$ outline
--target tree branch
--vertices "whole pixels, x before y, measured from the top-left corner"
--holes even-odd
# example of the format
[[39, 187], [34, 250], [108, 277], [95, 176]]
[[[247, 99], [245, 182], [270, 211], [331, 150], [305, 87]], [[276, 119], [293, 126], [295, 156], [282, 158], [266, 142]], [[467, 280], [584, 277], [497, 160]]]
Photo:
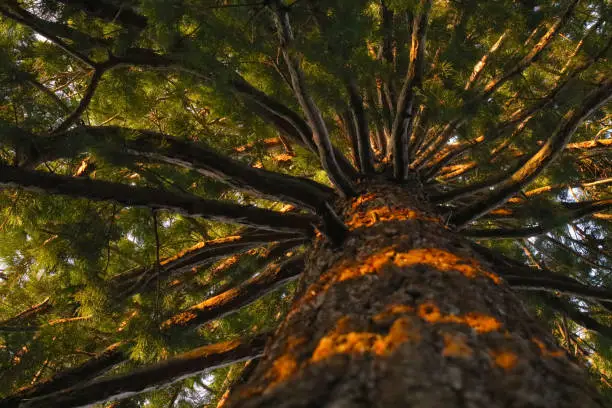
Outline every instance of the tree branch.
[[[41, 35], [62, 49], [67, 53], [84, 64], [94, 68], [95, 63], [85, 55], [76, 50], [64, 42], [60, 37], [65, 36], [69, 38], [74, 37], [75, 31], [67, 27], [57, 24], [49, 23], [37, 17], [26, 10], [19, 7], [17, 1], [10, 1], [5, 5], [0, 5], [0, 13], [6, 17], [23, 25], [28, 27], [35, 32]], [[63, 32], [58, 33], [58, 30]]]
[[90, 103], [103, 75], [106, 70], [113, 66], [105, 63], [104, 65], [97, 65], [95, 68], [89, 84], [79, 104], [72, 113], [68, 116], [54, 129], [50, 133], [52, 134], [64, 132], [70, 128], [75, 122], [79, 120], [82, 114], [87, 108]]
[[544, 50], [551, 42], [565, 22], [567, 22], [580, 0], [572, 0], [562, 15], [556, 19], [556, 20], [547, 31], [525, 56], [515, 65], [508, 71], [499, 77], [492, 80], [484, 87], [482, 98], [485, 98], [495, 91], [508, 80], [524, 71], [529, 65], [537, 59]]
[[126, 357], [121, 348], [122, 343], [115, 343], [98, 354], [98, 355], [75, 367], [64, 370], [47, 379], [40, 381], [34, 385], [23, 388], [7, 397], [0, 400], [0, 408], [14, 408], [20, 406], [20, 402], [41, 396], [51, 394], [57, 391], [81, 384], [101, 375], [108, 371], [118, 364], [124, 361]]
[[578, 283], [571, 283], [557, 280], [547, 277], [506, 276], [504, 278], [510, 286], [521, 290], [548, 291], [559, 292], [568, 295], [581, 297], [594, 300], [612, 302], [612, 292], [608, 290], [589, 286]]
[[396, 113], [392, 127], [392, 153], [395, 179], [404, 180], [408, 169], [409, 160], [408, 153], [408, 138], [412, 131], [416, 109], [415, 103], [416, 95], [422, 84], [429, 12], [432, 4], [432, 0], [419, 0], [418, 11], [413, 19], [411, 39], [410, 59], [407, 73], [397, 101]]
[[239, 286], [212, 297], [198, 304], [191, 307], [167, 320], [161, 324], [161, 329], [166, 330], [187, 327], [196, 328], [208, 322], [221, 317], [253, 302], [290, 281], [297, 278], [304, 268], [304, 259], [300, 256], [294, 256], [287, 261], [270, 265], [264, 272], [248, 280]]
[[551, 230], [562, 226], [568, 223], [579, 219], [585, 216], [612, 208], [612, 199], [589, 202], [581, 202], [582, 206], [562, 216], [556, 216], [555, 219], [542, 221], [537, 225], [529, 227], [519, 228], [501, 228], [479, 229], [466, 229], [462, 231], [463, 235], [473, 238], [484, 239], [508, 239], [525, 238], [545, 234]]
[[436, 142], [431, 145], [429, 149], [422, 153], [420, 158], [413, 163], [411, 167], [418, 168], [422, 167], [439, 148], [449, 140], [455, 130], [467, 122], [469, 116], [474, 114], [477, 110], [473, 108], [487, 98], [507, 81], [515, 76], [520, 74], [536, 60], [553, 39], [561, 27], [571, 16], [579, 0], [573, 0], [565, 11], [552, 25], [549, 29], [522, 59], [508, 71], [499, 77], [492, 80], [487, 84], [479, 94], [466, 102], [464, 111], [445, 125], [442, 131], [435, 138]]
[[38, 315], [47, 311], [52, 308], [49, 296], [41, 302], [29, 308], [10, 318], [0, 322], [0, 327], [5, 326], [10, 326], [29, 318], [34, 317]]
[[263, 353], [264, 347], [269, 334], [265, 333], [246, 340], [235, 340], [204, 346], [159, 363], [137, 369], [129, 373], [106, 378], [99, 379], [45, 396], [32, 399], [22, 404], [22, 408], [60, 408], [82, 406], [87, 406], [97, 403], [125, 398], [147, 391], [161, 388], [183, 379], [211, 369], [217, 368], [241, 361], [260, 357]]
[[141, 30], [147, 27], [147, 18], [135, 12], [123, 4], [119, 7], [105, 1], [97, 0], [56, 0], [67, 5], [77, 8], [90, 15], [111, 23], [117, 23], [124, 26], [133, 27], [137, 28]]
[[136, 206], [157, 209], [165, 209], [186, 215], [206, 218], [222, 222], [230, 222], [277, 231], [300, 232], [307, 235], [312, 234], [313, 226], [319, 223], [317, 218], [304, 215], [280, 213], [252, 206], [245, 206], [232, 203], [204, 199], [190, 195], [169, 192], [162, 190], [144, 187], [133, 187], [123, 184], [104, 181], [69, 177], [27, 170], [0, 164], [0, 186], [22, 188], [30, 191], [64, 195], [93, 200], [105, 200], [114, 201], [127, 206]]
[[478, 218], [503, 203], [534, 179], [552, 162], [558, 157], [581, 122], [600, 106], [612, 97], [612, 78], [607, 78], [595, 89], [587, 95], [581, 106], [568, 111], [555, 131], [548, 141], [517, 170], [495, 185], [493, 191], [484, 198], [473, 203], [451, 216], [450, 222], [461, 228], [471, 221]]
[[[370, 133], [367, 118], [364, 110], [363, 99], [360, 94], [359, 89], [355, 81], [352, 78], [347, 85], [351, 109], [352, 120], [354, 123], [354, 127], [356, 130], [357, 150], [359, 161], [359, 166], [362, 172], [367, 175], [374, 173], [374, 165], [372, 151], [370, 143]], [[352, 125], [347, 123], [347, 127]]]
[[566, 315], [580, 325], [589, 330], [595, 331], [612, 340], [612, 327], [603, 324], [594, 319], [587, 314], [580, 311], [568, 301], [549, 295], [545, 296], [541, 296], [548, 305], [564, 315]]
[[489, 58], [498, 50], [508, 33], [508, 29], [501, 34], [501, 35], [495, 43], [491, 47], [481, 58], [474, 67], [472, 73], [469, 78], [464, 87], [465, 92], [470, 89], [480, 76], [484, 69]]
[[275, 9], [275, 18], [282, 51], [284, 59], [289, 71], [293, 86], [294, 93], [307, 118], [309, 124], [313, 131], [313, 138], [318, 150], [322, 166], [327, 173], [333, 183], [343, 195], [351, 197], [355, 195], [354, 187], [348, 177], [343, 173], [336, 160], [328, 131], [320, 111], [306, 89], [305, 81], [303, 75], [298, 59], [289, 50], [289, 46], [293, 39], [293, 33], [289, 22], [288, 13], [283, 9], [281, 4], [276, 4]]
[[188, 271], [216, 261], [222, 258], [257, 247], [270, 242], [296, 239], [296, 235], [281, 234], [273, 232], [259, 232], [247, 234], [231, 236], [211, 241], [202, 242], [161, 261], [159, 270], [151, 266], [138, 268], [112, 277], [109, 283], [113, 288], [112, 292], [120, 299], [129, 296], [146, 289], [158, 278], [163, 279], [168, 279]]

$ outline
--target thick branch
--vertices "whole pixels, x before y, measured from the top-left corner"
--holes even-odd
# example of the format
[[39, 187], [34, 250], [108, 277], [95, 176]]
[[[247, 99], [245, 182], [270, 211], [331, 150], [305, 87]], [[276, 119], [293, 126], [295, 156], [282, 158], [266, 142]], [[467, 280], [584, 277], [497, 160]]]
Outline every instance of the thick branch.
[[195, 375], [204, 371], [225, 366], [237, 362], [261, 356], [268, 337], [267, 332], [247, 340], [235, 340], [204, 346], [162, 362], [137, 369], [129, 373], [100, 379], [46, 396], [30, 400], [23, 404], [23, 408], [58, 408], [88, 406], [101, 402], [124, 398], [147, 391], [164, 387], [187, 377]]
[[280, 213], [252, 206], [245, 206], [227, 202], [203, 199], [192, 195], [173, 193], [162, 190], [144, 187], [133, 187], [123, 184], [104, 181], [69, 177], [27, 170], [0, 164], [0, 186], [22, 188], [30, 191], [64, 195], [95, 200], [105, 200], [114, 201], [127, 206], [134, 206], [158, 209], [165, 209], [186, 215], [206, 218], [222, 222], [230, 222], [277, 231], [298, 231], [307, 235], [311, 234], [313, 226], [318, 223], [317, 218], [304, 215]]
[[562, 121], [548, 141], [516, 171], [494, 186], [493, 191], [484, 198], [473, 203], [451, 217], [451, 222], [460, 228], [507, 201], [513, 195], [534, 179], [552, 162], [560, 155], [580, 123], [600, 106], [612, 97], [612, 78], [608, 78], [589, 94], [580, 106], [567, 112]]
[[172, 328], [191, 327], [196, 328], [208, 322], [221, 317], [251, 303], [297, 277], [302, 272], [304, 265], [304, 259], [300, 256], [295, 256], [280, 264], [273, 264], [259, 275], [232, 289], [215, 296], [189, 308], [183, 312], [176, 315], [162, 323], [161, 327], [164, 331]]
[[[125, 153], [139, 157], [146, 157], [154, 160], [187, 168], [226, 183], [237, 189], [277, 201], [285, 201], [317, 211], [327, 200], [333, 198], [333, 190], [311, 180], [254, 168], [212, 150], [202, 143], [194, 143], [152, 131], [110, 126], [106, 127], [83, 127], [74, 131], [37, 141], [36, 146], [41, 152], [40, 160], [55, 160], [58, 154], [76, 154], [95, 147], [107, 150], [109, 154]], [[113, 151], [113, 146], [118, 146], [119, 151]]]
[[408, 138], [412, 131], [416, 111], [415, 106], [416, 95], [422, 85], [424, 61], [425, 57], [426, 38], [429, 12], [432, 4], [432, 0], [420, 0], [417, 13], [414, 18], [412, 26], [410, 57], [408, 70], [397, 103], [396, 113], [392, 128], [392, 153], [395, 178], [399, 180], [405, 179], [409, 160], [408, 153]]
[[[572, 287], [576, 289], [581, 288], [583, 292], [593, 287], [581, 283], [575, 279], [552, 271], [545, 268], [537, 269], [528, 266], [518, 261], [475, 243], [471, 243], [472, 248], [483, 258], [495, 266], [495, 271], [501, 275], [505, 279], [515, 279], [520, 278], [529, 279], [531, 278], [544, 279], [564, 285], [563, 287]], [[599, 303], [608, 310], [612, 310], [612, 302], [599, 299]]]

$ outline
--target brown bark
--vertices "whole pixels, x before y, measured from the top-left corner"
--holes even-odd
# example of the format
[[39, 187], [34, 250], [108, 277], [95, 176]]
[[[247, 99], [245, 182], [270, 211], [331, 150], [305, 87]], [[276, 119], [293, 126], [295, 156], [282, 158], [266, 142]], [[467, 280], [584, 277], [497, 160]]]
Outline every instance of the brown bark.
[[375, 185], [341, 208], [350, 232], [342, 250], [335, 249], [320, 241], [316, 242], [308, 260], [293, 307], [266, 348], [264, 356], [248, 383], [231, 394], [225, 407], [519, 407], [590, 407], [600, 405], [597, 394], [588, 383], [585, 375], [556, 344], [550, 333], [529, 315], [521, 301], [495, 272], [493, 265], [479, 255], [467, 240], [447, 229], [418, 191], [404, 191], [396, 187]]

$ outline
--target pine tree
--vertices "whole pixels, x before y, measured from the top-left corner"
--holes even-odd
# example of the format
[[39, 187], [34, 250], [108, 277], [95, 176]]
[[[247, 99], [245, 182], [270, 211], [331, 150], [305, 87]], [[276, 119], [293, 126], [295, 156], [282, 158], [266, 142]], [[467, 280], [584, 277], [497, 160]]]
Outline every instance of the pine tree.
[[612, 125], [611, 4], [604, 0], [522, 1], [362, 0], [356, 1], [268, 0], [259, 2], [163, 0], [4, 0], [0, 5], [0, 212], [0, 407], [181, 407], [447, 407], [464, 406], [595, 407], [611, 402], [612, 366], [612, 255], [609, 250]]

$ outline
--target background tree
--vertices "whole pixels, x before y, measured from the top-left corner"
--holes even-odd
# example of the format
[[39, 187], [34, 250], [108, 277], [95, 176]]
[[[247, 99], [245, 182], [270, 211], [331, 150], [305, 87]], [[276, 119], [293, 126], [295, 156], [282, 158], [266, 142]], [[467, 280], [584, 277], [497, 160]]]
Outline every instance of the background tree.
[[[450, 406], [465, 405], [596, 406], [611, 400], [612, 364], [610, 213], [612, 90], [610, 59], [612, 9], [608, 1], [335, 1], [4, 0], [0, 5], [0, 209], [0, 407], [137, 406]], [[601, 393], [593, 390], [576, 364], [586, 367]]]

